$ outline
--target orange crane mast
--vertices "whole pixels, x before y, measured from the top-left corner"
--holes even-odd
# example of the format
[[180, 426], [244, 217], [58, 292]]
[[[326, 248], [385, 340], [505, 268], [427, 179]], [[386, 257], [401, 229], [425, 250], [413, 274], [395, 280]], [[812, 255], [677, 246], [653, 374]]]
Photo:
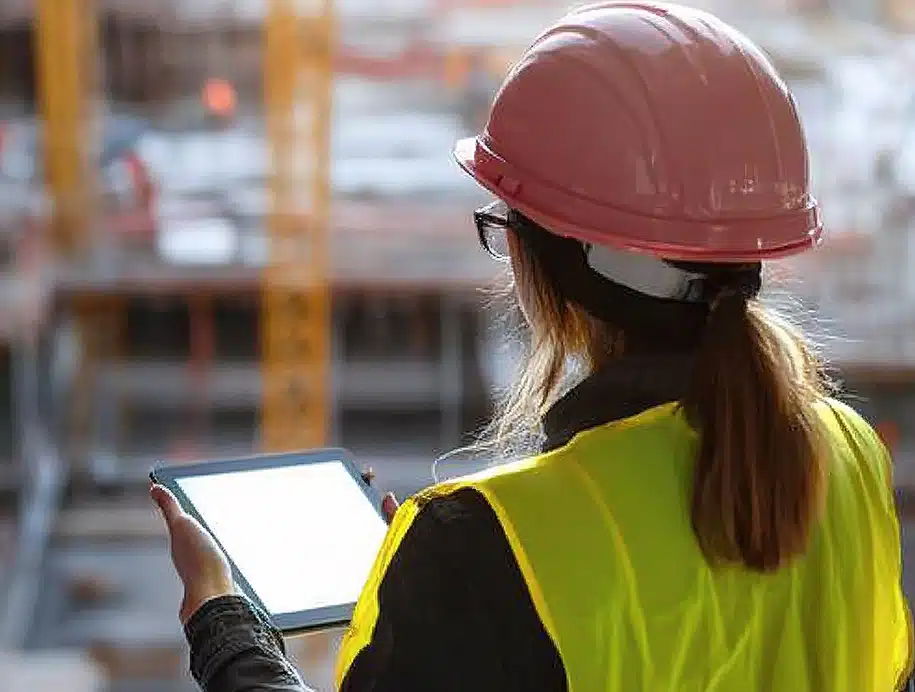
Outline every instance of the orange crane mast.
[[268, 135], [272, 151], [271, 190], [272, 208], [269, 215], [269, 257], [263, 280], [261, 359], [263, 376], [262, 446], [266, 452], [323, 445], [327, 436], [330, 389], [330, 301], [327, 235], [330, 205], [330, 123], [332, 114], [334, 26], [332, 0], [271, 0], [265, 30], [265, 98]]

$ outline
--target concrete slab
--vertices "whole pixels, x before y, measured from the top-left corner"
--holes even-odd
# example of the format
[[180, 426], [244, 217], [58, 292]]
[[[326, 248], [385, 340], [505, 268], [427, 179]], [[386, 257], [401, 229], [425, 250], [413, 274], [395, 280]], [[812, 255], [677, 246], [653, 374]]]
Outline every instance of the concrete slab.
[[112, 681], [104, 692], [199, 692], [198, 686], [190, 679], [183, 680], [141, 679], [126, 679], [118, 681]]
[[170, 682], [192, 681], [188, 672], [188, 655], [183, 642], [176, 641], [169, 644], [144, 645], [114, 642], [90, 646], [89, 654], [94, 662], [105, 672], [108, 679], [119, 682], [130, 680], [135, 681], [140, 680]]
[[64, 510], [60, 514], [56, 523], [54, 535], [56, 539], [73, 540], [93, 540], [106, 542], [148, 540], [161, 540], [165, 534], [165, 529], [162, 521], [147, 498], [137, 498], [131, 506], [105, 507], [84, 507]]
[[63, 650], [24, 654], [20, 652], [0, 653], [0, 676], [6, 689], [13, 691], [26, 690], [30, 692], [58, 692], [62, 690], [69, 692], [105, 692], [106, 682], [103, 673], [83, 652]]
[[334, 666], [342, 635], [344, 630], [336, 630], [327, 632], [315, 633], [286, 640], [287, 655], [299, 670], [304, 680], [318, 692], [334, 692]]
[[142, 679], [126, 679], [118, 681], [113, 681], [106, 687], [105, 692], [199, 692], [199, 687], [191, 679], [183, 680], [170, 680], [154, 679], [150, 680]]
[[[117, 646], [126, 649], [141, 647], [172, 649], [184, 646], [183, 635], [177, 620], [177, 609], [182, 593], [179, 581], [171, 566], [166, 540], [146, 540], [122, 544], [96, 541], [77, 541], [64, 545], [55, 545], [47, 557], [44, 572], [41, 576], [42, 593], [28, 642], [32, 648], [76, 647], [81, 648]], [[76, 602], [72, 587], [74, 580], [97, 579], [112, 593], [109, 598], [83, 604]]]

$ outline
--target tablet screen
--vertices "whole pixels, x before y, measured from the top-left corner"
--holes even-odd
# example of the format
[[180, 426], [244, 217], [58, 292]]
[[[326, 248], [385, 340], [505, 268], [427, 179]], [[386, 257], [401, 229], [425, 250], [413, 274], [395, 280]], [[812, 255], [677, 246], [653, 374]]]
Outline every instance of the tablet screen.
[[341, 462], [326, 462], [180, 478], [175, 480], [271, 614], [290, 613], [356, 602], [386, 533], [386, 524]]

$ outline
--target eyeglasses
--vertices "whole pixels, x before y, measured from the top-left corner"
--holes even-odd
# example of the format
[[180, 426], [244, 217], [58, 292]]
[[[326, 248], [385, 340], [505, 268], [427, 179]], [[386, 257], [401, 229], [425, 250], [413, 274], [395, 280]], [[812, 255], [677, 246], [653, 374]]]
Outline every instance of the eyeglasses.
[[479, 241], [484, 250], [497, 261], [505, 262], [509, 259], [507, 231], [512, 227], [508, 217], [509, 209], [504, 202], [498, 200], [477, 210], [473, 214], [474, 222], [478, 232]]

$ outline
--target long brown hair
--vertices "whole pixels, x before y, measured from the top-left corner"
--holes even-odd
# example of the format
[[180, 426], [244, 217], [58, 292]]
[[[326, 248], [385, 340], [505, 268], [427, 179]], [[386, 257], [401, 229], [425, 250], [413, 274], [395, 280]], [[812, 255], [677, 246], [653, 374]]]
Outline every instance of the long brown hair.
[[716, 560], [739, 562], [753, 569], [769, 572], [805, 550], [810, 530], [821, 505], [826, 473], [826, 456], [821, 433], [822, 428], [815, 406], [826, 392], [827, 384], [821, 368], [798, 329], [758, 303], [735, 294], [724, 296], [710, 313], [695, 365], [692, 383], [682, 403], [689, 417], [700, 433], [692, 500], [692, 524], [706, 556]]
[[[759, 302], [734, 293], [722, 296], [708, 314], [696, 355], [692, 382], [680, 403], [689, 421], [699, 433], [692, 498], [692, 525], [699, 544], [711, 562], [739, 563], [758, 571], [774, 570], [804, 551], [823, 496], [826, 459], [815, 405], [830, 389], [820, 363], [798, 328]], [[504, 394], [496, 415], [476, 449], [496, 449], [504, 455], [530, 452], [531, 431], [540, 431], [540, 418], [561, 393], [570, 358], [576, 359], [586, 373], [597, 370], [639, 341], [608, 322], [591, 317], [582, 307], [567, 299], [556, 278], [544, 269], [544, 261], [521, 236], [514, 235], [514, 292], [520, 294], [529, 321], [527, 347], [511, 390]]]

